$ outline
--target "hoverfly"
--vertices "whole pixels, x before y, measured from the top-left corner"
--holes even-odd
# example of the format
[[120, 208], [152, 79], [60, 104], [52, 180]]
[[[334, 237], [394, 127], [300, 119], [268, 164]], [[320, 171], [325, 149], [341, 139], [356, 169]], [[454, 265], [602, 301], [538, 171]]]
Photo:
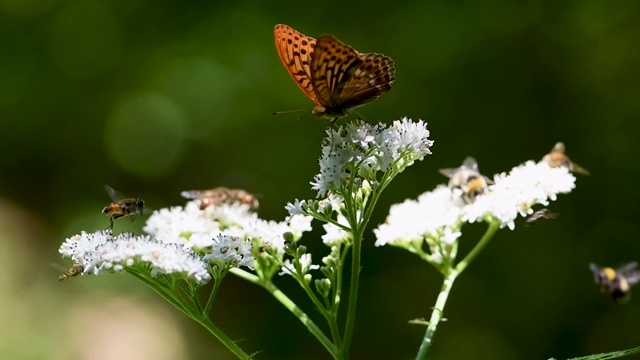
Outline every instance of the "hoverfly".
[[565, 145], [561, 142], [557, 142], [554, 146], [550, 152], [542, 158], [540, 162], [545, 162], [551, 167], [564, 167], [568, 168], [570, 172], [574, 173], [578, 173], [584, 175], [589, 175], [588, 171], [577, 164], [571, 161], [569, 157], [566, 154], [566, 150]]
[[78, 259], [76, 260], [75, 260], [71, 268], [67, 270], [58, 277], [58, 281], [62, 281], [81, 274], [84, 270], [84, 267], [82, 259]]
[[450, 168], [440, 169], [439, 172], [450, 178], [448, 185], [450, 189], [460, 189], [462, 192], [462, 198], [467, 204], [475, 201], [476, 197], [485, 193], [488, 191], [488, 185], [494, 183], [489, 179], [479, 173], [477, 161], [474, 158], [470, 156], [466, 158], [461, 166], [457, 168]]
[[210, 206], [215, 205], [238, 203], [249, 205], [250, 209], [256, 211], [260, 205], [256, 196], [242, 189], [230, 189], [222, 186], [207, 190], [194, 190], [181, 192], [181, 196], [187, 199], [196, 199], [200, 200], [200, 209], [204, 210], [206, 208]]
[[110, 216], [110, 225], [109, 229], [113, 229], [113, 220], [128, 215], [132, 222], [134, 222], [133, 215], [143, 215], [145, 203], [141, 198], [124, 198], [115, 190], [107, 185], [103, 185], [106, 191], [113, 201], [104, 207], [101, 214]]
[[544, 208], [537, 211], [532, 214], [525, 220], [525, 224], [528, 226], [541, 219], [554, 219], [559, 215], [556, 213], [554, 213], [549, 210], [550, 209]]
[[625, 303], [629, 301], [631, 297], [630, 287], [640, 281], [640, 271], [636, 270], [637, 262], [631, 262], [614, 270], [613, 268], [607, 267], [602, 268], [593, 263], [589, 264], [589, 268], [593, 273], [595, 283], [600, 286], [600, 292], [610, 297], [617, 303]]

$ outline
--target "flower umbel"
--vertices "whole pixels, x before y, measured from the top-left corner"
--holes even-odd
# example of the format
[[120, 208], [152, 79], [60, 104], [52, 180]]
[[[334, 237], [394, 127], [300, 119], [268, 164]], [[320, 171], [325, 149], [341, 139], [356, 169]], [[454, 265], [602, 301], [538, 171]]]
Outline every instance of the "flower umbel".
[[81, 263], [84, 269], [83, 274], [92, 274], [97, 275], [124, 271], [128, 268], [147, 268], [152, 277], [161, 274], [183, 277], [191, 279], [197, 283], [207, 283], [211, 277], [207, 270], [207, 264], [191, 250], [181, 245], [165, 243], [148, 236], [139, 236], [129, 233], [123, 233], [114, 237], [110, 229], [91, 233], [83, 232], [68, 239], [60, 246], [60, 254]]
[[[339, 186], [343, 180], [352, 178], [354, 171], [359, 176], [371, 180], [369, 174], [377, 172], [386, 172], [393, 168], [399, 173], [416, 160], [422, 160], [425, 155], [429, 154], [433, 141], [428, 139], [429, 133], [423, 121], [413, 122], [406, 118], [396, 121], [389, 127], [381, 123], [373, 125], [360, 121], [356, 121], [340, 127], [336, 130], [329, 128], [327, 132], [328, 136], [322, 150], [322, 156], [320, 160], [320, 173], [316, 175], [312, 184], [312, 189], [317, 190], [320, 198], [325, 197], [328, 191], [332, 191]], [[376, 185], [379, 181], [373, 181], [372, 186]]]

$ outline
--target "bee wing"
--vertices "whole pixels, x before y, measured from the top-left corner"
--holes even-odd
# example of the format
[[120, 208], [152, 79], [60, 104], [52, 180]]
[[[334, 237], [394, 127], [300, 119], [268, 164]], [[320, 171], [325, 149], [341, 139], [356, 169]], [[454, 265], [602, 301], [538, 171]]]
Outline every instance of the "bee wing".
[[62, 272], [65, 272], [69, 269], [57, 263], [50, 263], [51, 266], [55, 269]]
[[594, 263], [590, 263], [589, 265], [589, 269], [594, 273], [594, 275], [598, 274], [602, 269], [601, 267]]
[[450, 178], [454, 176], [454, 174], [458, 172], [459, 168], [446, 168], [444, 169], [439, 169], [439, 171], [441, 174]]
[[478, 171], [478, 165], [476, 159], [473, 157], [469, 156], [465, 158], [463, 162], [462, 167], [473, 170]]
[[184, 198], [189, 199], [198, 199], [202, 197], [203, 195], [203, 191], [199, 190], [191, 190], [187, 191], [183, 191], [179, 194]]
[[565, 144], [561, 142], [557, 142], [552, 149], [551, 152], [556, 152], [560, 153], [565, 154], [566, 150]]
[[638, 263], [636, 262], [631, 262], [624, 265], [615, 270], [618, 272], [622, 273], [633, 272], [633, 271], [638, 265]]
[[109, 196], [113, 201], [117, 201], [123, 198], [123, 196], [118, 192], [116, 190], [105, 184], [104, 187], [106, 191]]
[[590, 172], [581, 166], [577, 164], [574, 162], [572, 162], [572, 172], [584, 175], [590, 175]]

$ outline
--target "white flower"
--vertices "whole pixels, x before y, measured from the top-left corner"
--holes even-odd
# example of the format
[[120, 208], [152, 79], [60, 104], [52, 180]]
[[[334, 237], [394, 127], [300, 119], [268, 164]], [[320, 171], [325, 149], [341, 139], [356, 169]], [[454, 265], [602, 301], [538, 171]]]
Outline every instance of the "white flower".
[[246, 266], [246, 267], [253, 268], [253, 263], [254, 257], [251, 252], [252, 248], [251, 242], [235, 236], [221, 234], [212, 240], [214, 243], [211, 251], [204, 256], [203, 260], [208, 261], [222, 268]]
[[508, 174], [499, 174], [494, 177], [495, 184], [489, 186], [489, 192], [483, 196], [479, 196], [474, 203], [465, 207], [463, 216], [463, 220], [469, 222], [482, 221], [485, 216], [493, 216], [501, 222], [501, 227], [508, 227], [513, 230], [515, 226], [515, 220], [519, 214], [525, 216], [533, 212], [532, 206], [536, 204], [548, 205], [549, 201], [557, 200], [557, 194], [570, 192], [575, 186], [575, 178], [566, 167], [551, 168], [545, 163], [537, 163], [529, 161], [512, 169]]
[[423, 239], [426, 235], [438, 239], [448, 227], [458, 229], [463, 203], [453, 198], [451, 188], [440, 185], [435, 190], [420, 195], [417, 200], [407, 200], [400, 204], [392, 205], [385, 223], [373, 231], [377, 239], [374, 245], [379, 246], [388, 244], [399, 245], [411, 243]]
[[[323, 227], [326, 233], [321, 237], [324, 243], [330, 246], [332, 246], [345, 241], [350, 238], [350, 234], [341, 228], [331, 223], [327, 223], [323, 225]], [[343, 215], [338, 215], [337, 220], [338, 223], [347, 227], [348, 229], [349, 225], [347, 220]]]
[[61, 246], [59, 251], [65, 257], [69, 257], [74, 260], [81, 259], [84, 269], [83, 274], [92, 273], [96, 275], [107, 273], [119, 272], [142, 263], [146, 263], [152, 276], [160, 274], [181, 274], [200, 283], [205, 283], [210, 280], [207, 264], [191, 250], [181, 245], [165, 243], [148, 236], [136, 236], [130, 233], [123, 233], [113, 238], [111, 230], [92, 233], [82, 233], [67, 239]]
[[348, 165], [356, 166], [360, 169], [366, 168], [372, 171], [388, 171], [393, 163], [399, 172], [416, 160], [421, 160], [425, 155], [430, 153], [429, 148], [434, 142], [428, 139], [429, 133], [424, 122], [420, 121], [416, 123], [406, 118], [394, 122], [392, 126], [387, 128], [383, 123], [373, 125], [359, 121], [352, 122], [340, 127], [336, 130], [329, 128], [327, 132], [328, 136], [325, 140], [326, 145], [322, 148], [322, 156], [320, 160], [320, 173], [314, 176], [311, 189], [318, 190], [318, 197], [323, 198], [332, 186], [339, 187], [342, 179], [350, 178]]
[[299, 215], [305, 215], [305, 213], [303, 209], [303, 207], [306, 203], [305, 199], [301, 201], [297, 199], [292, 203], [288, 202], [285, 208], [290, 215], [290, 216]]
[[536, 204], [548, 205], [549, 201], [556, 200], [557, 194], [570, 192], [575, 186], [575, 178], [565, 167], [551, 168], [546, 164], [529, 161], [514, 168], [507, 174], [494, 175], [494, 184], [489, 186], [486, 193], [477, 197], [474, 203], [465, 204], [455, 192], [460, 190], [439, 185], [435, 190], [420, 195], [417, 200], [407, 200], [400, 204], [392, 205], [386, 222], [373, 231], [376, 236], [375, 246], [380, 246], [389, 244], [406, 248], [419, 253], [425, 241], [429, 246], [432, 260], [438, 262], [449, 255], [453, 245], [461, 235], [460, 228], [463, 222], [485, 221], [489, 217], [499, 220], [501, 226], [513, 229], [518, 215], [527, 216], [533, 212], [532, 206]]
[[[319, 269], [319, 265], [312, 265], [311, 254], [305, 252], [300, 258], [300, 262], [302, 274], [306, 274], [311, 270], [315, 270]], [[278, 275], [292, 275], [296, 272], [293, 264], [289, 258], [283, 264], [281, 271]]]

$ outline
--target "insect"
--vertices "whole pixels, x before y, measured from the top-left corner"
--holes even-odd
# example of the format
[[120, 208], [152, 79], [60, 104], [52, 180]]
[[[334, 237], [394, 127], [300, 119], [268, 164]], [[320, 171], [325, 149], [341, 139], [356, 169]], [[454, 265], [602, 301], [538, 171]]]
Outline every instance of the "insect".
[[462, 192], [462, 199], [467, 203], [473, 203], [478, 196], [488, 192], [488, 185], [494, 182], [479, 173], [477, 161], [472, 157], [467, 157], [459, 168], [452, 168], [440, 169], [439, 172], [450, 178], [448, 185], [450, 189], [460, 189]]
[[101, 214], [110, 216], [110, 225], [109, 229], [112, 229], [114, 220], [124, 216], [129, 216], [132, 222], [134, 222], [133, 215], [143, 215], [145, 203], [141, 198], [124, 198], [115, 190], [107, 185], [103, 185], [106, 191], [113, 201], [104, 207]]
[[550, 152], [541, 159], [541, 162], [545, 162], [551, 167], [564, 167], [568, 168], [570, 172], [575, 173], [586, 175], [589, 175], [589, 172], [585, 169], [570, 160], [570, 158], [565, 154], [566, 149], [564, 144], [561, 142], [557, 142], [554, 146]]
[[287, 71], [301, 91], [316, 105], [311, 112], [317, 116], [331, 119], [333, 121], [348, 114], [350, 110], [372, 102], [390, 90], [395, 78], [395, 67], [391, 58], [377, 53], [360, 53], [330, 35], [324, 35], [316, 39], [306, 36], [286, 25], [280, 24], [274, 27], [275, 44], [280, 58]]
[[81, 274], [84, 270], [82, 259], [78, 259], [74, 261], [74, 263], [71, 268], [67, 270], [58, 277], [58, 281], [62, 281], [78, 275]]
[[630, 287], [640, 281], [640, 271], [636, 270], [637, 262], [630, 262], [615, 270], [609, 267], [602, 268], [593, 263], [589, 264], [589, 268], [593, 273], [595, 283], [600, 286], [600, 292], [610, 297], [617, 303], [625, 303], [629, 301], [631, 297]]
[[188, 199], [200, 199], [200, 208], [204, 209], [210, 206], [214, 205], [218, 206], [224, 203], [228, 204], [237, 203], [248, 204], [251, 210], [257, 210], [260, 205], [256, 196], [242, 189], [231, 189], [224, 187], [217, 187], [209, 190], [194, 190], [181, 192], [181, 196]]
[[544, 208], [537, 211], [532, 214], [525, 220], [525, 224], [528, 226], [541, 219], [554, 219], [559, 215], [557, 214], [552, 212], [546, 208]]

